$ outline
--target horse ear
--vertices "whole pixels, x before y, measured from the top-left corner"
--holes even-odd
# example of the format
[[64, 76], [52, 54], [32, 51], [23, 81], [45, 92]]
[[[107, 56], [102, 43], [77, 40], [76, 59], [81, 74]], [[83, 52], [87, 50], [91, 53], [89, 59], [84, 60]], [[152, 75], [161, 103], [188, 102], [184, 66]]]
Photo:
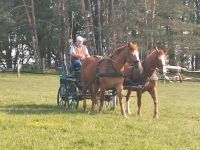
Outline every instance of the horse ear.
[[155, 48], [158, 53], [159, 51], [159, 50], [157, 46], [155, 47], [157, 48]]
[[129, 42], [128, 45], [128, 47], [135, 50], [137, 47], [137, 43], [133, 42]]

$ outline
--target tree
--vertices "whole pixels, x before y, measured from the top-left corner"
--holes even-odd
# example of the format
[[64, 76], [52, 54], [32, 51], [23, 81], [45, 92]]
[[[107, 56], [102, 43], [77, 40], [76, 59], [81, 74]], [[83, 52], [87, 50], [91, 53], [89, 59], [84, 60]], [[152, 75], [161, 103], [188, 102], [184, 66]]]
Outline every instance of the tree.
[[31, 29], [32, 40], [32, 44], [34, 52], [34, 56], [36, 65], [37, 65], [38, 69], [41, 69], [42, 67], [42, 63], [40, 54], [38, 42], [38, 38], [36, 26], [35, 10], [35, 5], [34, 0], [31, 0], [31, 15], [30, 15], [27, 7], [28, 7], [25, 1], [26, 0], [22, 0], [27, 14], [29, 25]]
[[63, 60], [64, 53], [68, 51], [70, 45], [77, 35], [81, 35], [87, 37], [87, 46], [93, 53], [102, 55], [105, 51], [113, 50], [123, 44], [133, 40], [138, 43], [142, 60], [154, 47], [159, 45], [168, 51], [170, 58], [170, 64], [174, 65], [178, 64], [185, 65], [191, 63], [193, 69], [199, 69], [200, 63], [199, 57], [200, 49], [199, 37], [200, 33], [199, 27], [200, 17], [200, 0], [167, 0], [169, 1], [162, 0], [158, 1], [154, 0], [146, 0], [142, 1], [134, 0], [117, 1], [111, 0], [54, 0], [31, 1], [23, 0], [19, 1], [15, 0], [9, 1], [1, 0], [0, 16], [1, 30], [0, 41], [0, 63], [7, 67], [14, 67], [18, 58], [20, 58], [22, 63], [31, 63], [32, 58], [41, 68], [41, 58], [45, 58], [49, 68], [53, 66], [52, 62], [58, 63]]

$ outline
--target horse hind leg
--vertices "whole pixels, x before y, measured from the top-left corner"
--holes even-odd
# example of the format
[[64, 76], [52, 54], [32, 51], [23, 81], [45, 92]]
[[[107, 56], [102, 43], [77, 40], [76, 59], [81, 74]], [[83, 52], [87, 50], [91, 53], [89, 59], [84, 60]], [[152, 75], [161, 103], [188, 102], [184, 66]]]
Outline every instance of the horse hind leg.
[[128, 89], [126, 97], [126, 113], [131, 114], [130, 107], [130, 100], [129, 102], [130, 99], [131, 91], [132, 90]]
[[122, 99], [122, 95], [123, 97], [122, 93], [123, 87], [121, 87], [117, 89], [117, 93], [119, 100], [120, 105], [121, 113], [126, 119], [127, 117], [126, 113], [124, 109], [124, 105]]
[[104, 89], [100, 89], [100, 104], [99, 109], [100, 113], [102, 110], [105, 97], [104, 92], [105, 94], [105, 90]]

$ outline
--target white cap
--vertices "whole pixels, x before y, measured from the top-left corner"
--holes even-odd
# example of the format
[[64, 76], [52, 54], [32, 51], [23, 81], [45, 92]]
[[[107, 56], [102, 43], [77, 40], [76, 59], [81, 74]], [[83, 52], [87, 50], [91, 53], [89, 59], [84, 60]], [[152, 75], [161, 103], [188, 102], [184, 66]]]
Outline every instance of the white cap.
[[82, 36], [77, 36], [76, 39], [78, 41], [82, 41], [83, 43], [84, 39]]

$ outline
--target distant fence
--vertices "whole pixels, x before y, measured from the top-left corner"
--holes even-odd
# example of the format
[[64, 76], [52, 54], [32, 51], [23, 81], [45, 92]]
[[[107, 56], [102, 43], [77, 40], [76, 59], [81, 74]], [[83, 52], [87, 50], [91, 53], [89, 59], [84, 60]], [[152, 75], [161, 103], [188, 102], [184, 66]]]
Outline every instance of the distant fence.
[[192, 71], [188, 70], [185, 68], [183, 68], [179, 66], [167, 66], [167, 73], [163, 76], [161, 75], [159, 79], [160, 80], [164, 82], [176, 82], [191, 81], [200, 82], [200, 71]]

